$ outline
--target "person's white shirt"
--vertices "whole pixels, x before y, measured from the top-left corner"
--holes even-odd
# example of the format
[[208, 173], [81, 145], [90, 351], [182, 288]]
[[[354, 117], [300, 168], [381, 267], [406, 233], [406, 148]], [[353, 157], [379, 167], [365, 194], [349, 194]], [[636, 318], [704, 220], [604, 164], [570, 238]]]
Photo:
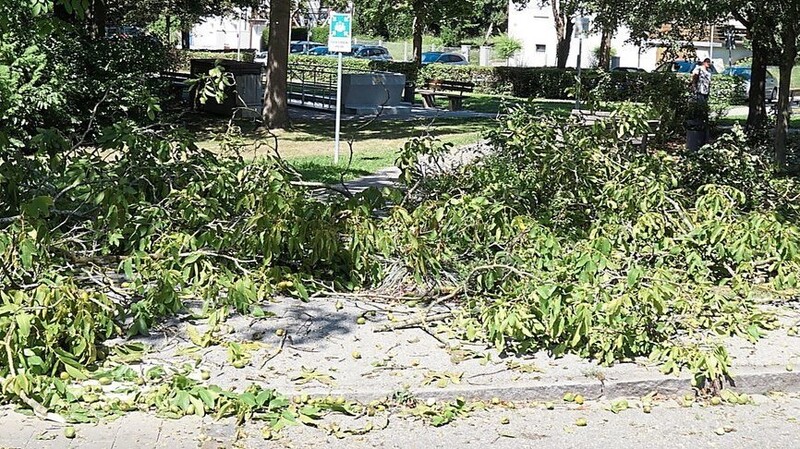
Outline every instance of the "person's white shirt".
[[709, 95], [710, 91], [711, 77], [711, 72], [706, 68], [704, 64], [699, 64], [693, 69], [692, 73], [693, 77], [697, 76], [695, 84], [696, 92], [703, 95]]

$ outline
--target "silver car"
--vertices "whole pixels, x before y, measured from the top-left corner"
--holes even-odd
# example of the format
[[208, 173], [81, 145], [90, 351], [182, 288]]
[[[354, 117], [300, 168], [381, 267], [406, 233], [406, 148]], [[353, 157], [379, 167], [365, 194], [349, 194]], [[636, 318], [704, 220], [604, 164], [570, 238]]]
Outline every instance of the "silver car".
[[[721, 73], [724, 75], [730, 75], [738, 77], [744, 81], [742, 85], [744, 91], [745, 97], [749, 97], [751, 76], [752, 76], [752, 71], [750, 67], [728, 67]], [[765, 84], [765, 97], [768, 102], [773, 102], [777, 100], [778, 96], [778, 83], [775, 77], [767, 70]]]
[[468, 63], [466, 59], [463, 55], [455, 53], [437, 52], [426, 52], [422, 54], [422, 65], [426, 65], [435, 63], [439, 64], [458, 65], [467, 65]]

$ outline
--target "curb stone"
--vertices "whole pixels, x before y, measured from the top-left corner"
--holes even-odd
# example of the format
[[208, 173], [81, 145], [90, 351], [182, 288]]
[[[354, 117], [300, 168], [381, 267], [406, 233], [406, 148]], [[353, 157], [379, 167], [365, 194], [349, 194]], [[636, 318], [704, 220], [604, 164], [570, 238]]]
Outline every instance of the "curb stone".
[[[546, 384], [505, 386], [480, 386], [470, 387], [460, 386], [443, 389], [433, 388], [411, 389], [410, 393], [415, 397], [421, 399], [453, 400], [459, 396], [474, 400], [488, 401], [495, 397], [509, 401], [528, 401], [559, 400], [567, 393], [576, 393], [591, 399], [627, 397], [642, 397], [654, 392], [668, 397], [692, 394], [691, 377], [683, 375], [659, 378], [593, 381], [570, 381]], [[740, 393], [764, 395], [773, 392], [795, 393], [800, 391], [800, 373], [786, 371], [773, 366], [758, 370], [737, 374], [727, 386]], [[381, 390], [363, 391], [337, 388], [330, 390], [303, 390], [312, 397], [339, 396], [364, 403], [392, 396], [397, 391]]]

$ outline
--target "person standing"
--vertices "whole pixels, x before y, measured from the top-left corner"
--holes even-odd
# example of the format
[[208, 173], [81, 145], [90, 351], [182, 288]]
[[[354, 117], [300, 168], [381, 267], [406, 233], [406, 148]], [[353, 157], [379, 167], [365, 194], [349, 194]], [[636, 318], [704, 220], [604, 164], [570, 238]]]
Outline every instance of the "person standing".
[[711, 60], [708, 57], [696, 66], [692, 72], [691, 86], [696, 96], [697, 100], [702, 102], [707, 103], [709, 98], [711, 83], [711, 72], [709, 68], [711, 64]]

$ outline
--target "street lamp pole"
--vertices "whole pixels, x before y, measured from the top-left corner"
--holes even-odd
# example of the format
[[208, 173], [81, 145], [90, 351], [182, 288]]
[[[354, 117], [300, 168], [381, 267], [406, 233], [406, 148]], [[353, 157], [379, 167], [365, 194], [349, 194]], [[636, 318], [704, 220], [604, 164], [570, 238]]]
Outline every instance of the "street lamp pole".
[[579, 17], [577, 21], [578, 21], [576, 28], [579, 40], [577, 67], [577, 83], [575, 107], [576, 110], [580, 110], [580, 106], [581, 104], [580, 99], [582, 88], [581, 74], [582, 58], [582, 41], [585, 34], [588, 34], [589, 30], [590, 20], [588, 17]]

